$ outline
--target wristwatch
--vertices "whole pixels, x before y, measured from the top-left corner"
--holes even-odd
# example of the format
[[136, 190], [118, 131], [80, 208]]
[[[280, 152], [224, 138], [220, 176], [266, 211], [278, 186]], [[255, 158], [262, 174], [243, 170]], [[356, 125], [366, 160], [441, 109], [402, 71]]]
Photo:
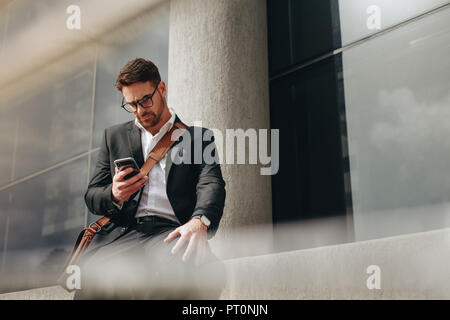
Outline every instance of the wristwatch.
[[112, 202], [115, 207], [117, 207], [120, 211], [122, 208], [124, 203], [122, 201], [118, 201], [116, 202], [113, 198]]
[[202, 223], [208, 227], [210, 226], [211, 222], [205, 215], [203, 215], [194, 217], [194, 218], [200, 219]]

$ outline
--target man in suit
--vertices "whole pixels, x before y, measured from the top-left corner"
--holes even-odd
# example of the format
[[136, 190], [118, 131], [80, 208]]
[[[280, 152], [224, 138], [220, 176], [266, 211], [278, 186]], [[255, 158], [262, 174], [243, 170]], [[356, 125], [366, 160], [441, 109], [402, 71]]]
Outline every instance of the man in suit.
[[[128, 179], [123, 178], [132, 172], [132, 168], [118, 170], [114, 165], [114, 160], [133, 156], [138, 166], [142, 166], [157, 143], [180, 120], [173, 110], [168, 107], [166, 100], [166, 85], [161, 79], [157, 67], [150, 61], [138, 57], [126, 64], [120, 71], [115, 86], [123, 94], [122, 109], [135, 115], [135, 120], [105, 129], [94, 173], [85, 195], [85, 202], [92, 213], [111, 217], [110, 221], [96, 235], [80, 264], [82, 268], [82, 289], [76, 293], [75, 298], [200, 298], [217, 299], [224, 282], [224, 267], [211, 252], [207, 242], [217, 231], [223, 212], [225, 197], [225, 185], [215, 150], [214, 139], [210, 131], [204, 128], [188, 127], [162, 159], [156, 163], [147, 176], [140, 172]], [[203, 154], [207, 147], [215, 161], [204, 161]], [[192, 150], [201, 151], [201, 161], [195, 161]]]

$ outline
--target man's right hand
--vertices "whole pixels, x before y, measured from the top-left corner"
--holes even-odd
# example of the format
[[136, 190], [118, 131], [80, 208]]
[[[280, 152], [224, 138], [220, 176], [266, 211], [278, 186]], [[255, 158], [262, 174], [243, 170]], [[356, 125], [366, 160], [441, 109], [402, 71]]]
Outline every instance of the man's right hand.
[[126, 180], [123, 179], [129, 173], [133, 172], [133, 168], [129, 167], [129, 168], [120, 171], [115, 167], [115, 174], [113, 178], [112, 189], [112, 196], [114, 201], [119, 202], [117, 201], [123, 202], [127, 201], [131, 196], [141, 188], [142, 188], [149, 178], [141, 172]]

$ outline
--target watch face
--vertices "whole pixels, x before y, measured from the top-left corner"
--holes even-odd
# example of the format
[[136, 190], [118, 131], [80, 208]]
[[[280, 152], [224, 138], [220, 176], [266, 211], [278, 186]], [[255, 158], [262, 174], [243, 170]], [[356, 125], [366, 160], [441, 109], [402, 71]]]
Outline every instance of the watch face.
[[205, 216], [201, 216], [201, 218], [200, 218], [203, 223], [207, 226], [209, 227], [210, 223], [210, 220]]

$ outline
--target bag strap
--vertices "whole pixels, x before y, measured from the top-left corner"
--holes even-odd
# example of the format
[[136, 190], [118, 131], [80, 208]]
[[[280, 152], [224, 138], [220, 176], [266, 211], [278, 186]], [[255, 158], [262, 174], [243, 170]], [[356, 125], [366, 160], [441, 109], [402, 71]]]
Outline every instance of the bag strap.
[[[148, 174], [155, 164], [163, 158], [167, 152], [184, 132], [188, 126], [181, 122], [175, 122], [171, 129], [161, 138], [152, 150], [151, 150], [147, 159], [141, 168], [140, 171], [146, 175]], [[95, 233], [99, 231], [105, 224], [111, 220], [111, 217], [104, 216], [91, 224], [87, 229], [91, 232]]]
[[144, 175], [147, 175], [156, 163], [162, 159], [175, 142], [184, 132], [187, 127], [184, 123], [179, 122], [175, 122], [171, 129], [167, 132], [150, 152], [147, 159], [143, 165], [140, 170]]

